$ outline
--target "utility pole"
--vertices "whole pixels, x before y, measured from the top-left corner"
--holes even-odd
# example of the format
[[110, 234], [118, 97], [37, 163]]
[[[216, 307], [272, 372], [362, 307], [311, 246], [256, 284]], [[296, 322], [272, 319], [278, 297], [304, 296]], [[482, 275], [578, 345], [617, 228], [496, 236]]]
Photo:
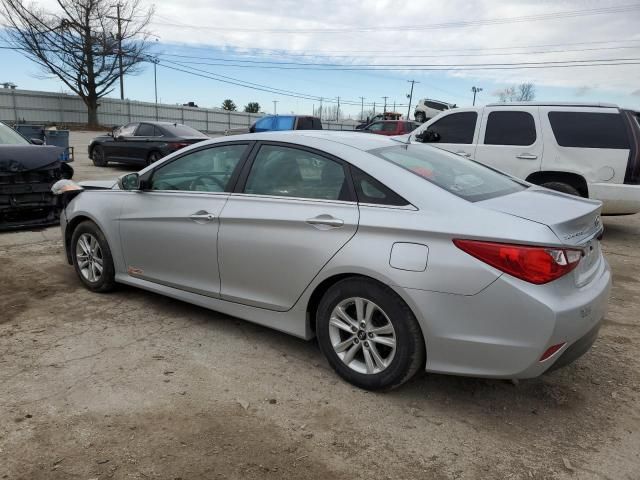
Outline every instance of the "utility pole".
[[375, 116], [376, 112], [376, 104], [377, 103], [373, 102], [373, 116]]
[[471, 90], [473, 93], [473, 106], [475, 106], [476, 96], [476, 94], [484, 90], [482, 89], [484, 88], [478, 88], [480, 87], [473, 86]]
[[396, 102], [394, 99], [393, 108], [393, 112], [397, 111], [396, 110]]
[[120, 92], [120, 96], [121, 100], [124, 100], [123, 62], [122, 39], [122, 22], [128, 22], [132, 19], [125, 19], [121, 18], [121, 5], [119, 2], [116, 6], [116, 17], [106, 15], [106, 17], [117, 21], [117, 31], [118, 53], [119, 70]]
[[156, 121], [158, 121], [158, 100], [157, 79], [157, 70], [158, 58], [153, 58], [152, 60], [154, 68], [154, 81], [155, 103], [155, 107]]
[[323, 108], [323, 97], [320, 97], [319, 117], [320, 119], [321, 120], [322, 120]]
[[277, 115], [277, 105], [278, 101], [277, 100], [273, 100], [274, 108], [274, 115]]
[[384, 105], [383, 114], [386, 114], [386, 109], [388, 96], [382, 96], [384, 97], [380, 97], [384, 99]]
[[412, 102], [412, 98], [414, 86], [415, 83], [421, 83], [414, 80], [410, 80], [407, 82], [411, 83], [411, 90], [409, 95], [408, 96], [409, 100], [409, 104], [407, 116], [407, 120], [410, 120], [411, 106]]
[[336, 117], [336, 121], [339, 122], [340, 118], [340, 98], [338, 95], [337, 100], [337, 104]]
[[363, 121], [364, 119], [364, 101], [365, 97], [358, 97], [361, 98], [361, 114], [360, 121]]

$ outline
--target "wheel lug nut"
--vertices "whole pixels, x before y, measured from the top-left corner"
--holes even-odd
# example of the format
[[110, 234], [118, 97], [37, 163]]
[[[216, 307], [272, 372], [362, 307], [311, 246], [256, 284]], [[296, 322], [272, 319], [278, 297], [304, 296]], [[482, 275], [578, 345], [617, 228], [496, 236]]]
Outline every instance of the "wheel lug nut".
[[352, 326], [351, 329], [351, 331], [355, 333], [357, 330], [358, 329], [354, 326]]
[[359, 339], [357, 338], [354, 339], [354, 344], [358, 344], [359, 343]]
[[375, 335], [371, 332], [368, 333], [369, 338], [373, 338], [374, 336]]
[[369, 343], [370, 342], [366, 341], [365, 340], [364, 345], [367, 349], [369, 347]]
[[361, 328], [365, 329], [364, 328], [366, 327], [366, 323], [364, 321], [360, 323]]

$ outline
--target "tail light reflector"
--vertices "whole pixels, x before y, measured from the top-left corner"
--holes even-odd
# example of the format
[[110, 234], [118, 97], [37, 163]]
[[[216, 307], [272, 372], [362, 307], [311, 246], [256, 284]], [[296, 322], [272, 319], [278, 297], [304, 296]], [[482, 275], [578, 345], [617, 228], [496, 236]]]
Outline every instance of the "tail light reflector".
[[188, 143], [181, 143], [173, 142], [168, 144], [168, 147], [173, 150], [177, 150], [185, 147], [189, 145]]
[[566, 343], [567, 342], [563, 342], [558, 344], [557, 344], [550, 347], [544, 352], [539, 361], [542, 362], [546, 360], [552, 356], [563, 347]]
[[544, 284], [557, 279], [567, 274], [577, 267], [582, 256], [582, 251], [575, 249], [560, 249], [553, 247], [528, 246], [515, 244], [507, 244], [472, 240], [454, 239], [454, 244], [462, 250], [480, 260], [502, 271], [522, 280], [535, 284]]

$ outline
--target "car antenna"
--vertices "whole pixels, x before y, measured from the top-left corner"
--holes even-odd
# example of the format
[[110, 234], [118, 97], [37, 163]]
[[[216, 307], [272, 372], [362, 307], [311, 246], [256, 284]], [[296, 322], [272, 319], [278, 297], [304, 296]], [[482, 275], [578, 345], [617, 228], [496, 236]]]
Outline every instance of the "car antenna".
[[[403, 144], [410, 144], [410, 142], [411, 134], [407, 134], [406, 139], [406, 140], [400, 137], [400, 138], [397, 136], [388, 137], [392, 140]], [[405, 135], [401, 136], [404, 137], [404, 136]]]

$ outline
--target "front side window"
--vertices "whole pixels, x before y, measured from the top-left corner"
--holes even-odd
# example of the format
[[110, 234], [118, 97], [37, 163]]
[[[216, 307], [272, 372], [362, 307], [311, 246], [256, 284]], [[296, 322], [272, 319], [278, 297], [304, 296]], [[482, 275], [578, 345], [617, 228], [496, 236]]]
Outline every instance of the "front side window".
[[154, 126], [150, 124], [142, 123], [138, 128], [136, 131], [135, 136], [145, 137], [149, 137], [154, 136], [155, 130]]
[[215, 192], [224, 192], [229, 186], [229, 181], [233, 172], [240, 162], [247, 147], [247, 144], [234, 144], [207, 148], [189, 153], [156, 169], [151, 180], [151, 190]]
[[122, 127], [117, 131], [116, 136], [130, 137], [133, 136], [135, 131], [139, 124], [137, 123], [132, 123]]
[[484, 200], [520, 191], [526, 189], [526, 185], [504, 174], [489, 168], [481, 164], [439, 149], [419, 144], [410, 144], [376, 149], [368, 152], [393, 163], [419, 176], [425, 180], [459, 197], [472, 202]]
[[255, 130], [258, 131], [268, 131], [273, 129], [274, 117], [268, 116], [270, 117], [265, 117], [259, 120], [255, 123]]
[[630, 148], [625, 126], [622, 116], [618, 113], [576, 112], [557, 112], [548, 112], [549, 120], [558, 145], [564, 147], [622, 149]]
[[428, 127], [429, 131], [437, 132], [440, 136], [439, 143], [468, 144], [472, 144], [473, 142], [477, 119], [477, 112], [461, 112], [451, 114], [443, 117]]
[[534, 118], [530, 113], [521, 111], [495, 111], [489, 113], [486, 127], [484, 145], [500, 145], [529, 146], [536, 142], [536, 130]]
[[340, 163], [307, 151], [289, 147], [270, 145], [264, 145], [260, 149], [254, 161], [246, 183], [244, 192], [250, 194], [332, 200], [342, 200], [348, 196], [344, 167]]
[[425, 103], [427, 107], [440, 111], [442, 111], [446, 109], [446, 106], [442, 104], [435, 102], [427, 101]]

